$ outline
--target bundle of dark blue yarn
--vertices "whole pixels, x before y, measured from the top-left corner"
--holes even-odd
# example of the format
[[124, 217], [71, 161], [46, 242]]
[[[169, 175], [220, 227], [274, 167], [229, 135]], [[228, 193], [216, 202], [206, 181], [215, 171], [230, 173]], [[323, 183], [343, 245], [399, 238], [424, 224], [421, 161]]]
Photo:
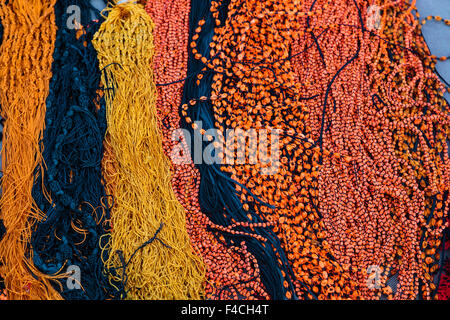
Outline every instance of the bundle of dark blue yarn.
[[[44, 163], [43, 168], [37, 168], [32, 194], [37, 205], [45, 216], [34, 228], [29, 250], [33, 253], [33, 264], [42, 272], [48, 275], [62, 274], [73, 270], [77, 274], [60, 280], [54, 286], [64, 299], [113, 299], [119, 296], [118, 289], [109, 280], [102, 261], [101, 245], [107, 242], [110, 213], [107, 198], [102, 181], [101, 163], [103, 151], [103, 141], [106, 129], [105, 102], [99, 95], [99, 89], [101, 73], [98, 67], [97, 55], [91, 41], [100, 24], [91, 21], [94, 8], [86, 0], [58, 0], [55, 6], [55, 13], [57, 29], [49, 93], [46, 104], [45, 128], [41, 145]], [[68, 23], [76, 12], [80, 13], [82, 30], [77, 30]], [[68, 10], [69, 6], [80, 10]]]
[[[290, 292], [293, 298], [297, 298], [293, 284], [294, 275], [278, 238], [271, 228], [257, 228], [253, 231], [247, 227], [239, 227], [234, 230], [260, 235], [267, 239], [266, 244], [250, 236], [237, 235], [215, 230], [215, 234], [218, 240], [221, 234], [224, 238], [227, 246], [239, 245], [243, 240], [249, 251], [257, 260], [260, 271], [261, 280], [271, 298], [279, 300], [286, 299], [286, 291]], [[247, 216], [248, 212], [244, 210], [236, 189], [237, 182], [231, 179], [229, 175], [221, 171], [220, 164], [209, 164], [204, 163], [196, 165], [201, 175], [199, 198], [201, 209], [213, 223], [223, 226], [228, 226], [232, 224], [232, 219], [239, 222], [267, 222], [260, 216], [250, 209], [252, 220]], [[205, 57], [209, 56], [209, 44], [213, 36], [214, 20], [210, 11], [210, 0], [192, 0], [189, 24], [190, 43], [195, 29], [199, 20], [204, 19], [206, 22], [203, 27], [198, 40], [197, 50]], [[204, 96], [209, 97], [211, 93], [211, 86], [213, 73], [210, 69], [204, 75], [199, 86], [195, 84], [196, 77], [188, 77], [184, 83], [182, 104], [187, 103], [191, 100]], [[210, 101], [199, 101], [188, 109], [188, 116], [194, 121], [200, 121], [204, 130], [214, 128], [214, 113]], [[205, 66], [202, 62], [194, 58], [192, 52], [189, 52], [187, 75], [197, 75]], [[189, 130], [192, 141], [191, 146], [194, 146], [195, 135], [190, 125], [180, 115], [182, 128]], [[229, 1], [225, 1], [221, 4], [219, 19], [223, 22], [227, 15], [227, 9]], [[288, 284], [288, 289], [283, 286], [285, 279]], [[202, 150], [207, 146], [203, 143]], [[195, 150], [190, 150], [192, 156]], [[283, 270], [286, 276], [281, 275]], [[257, 201], [261, 205], [267, 205]]]

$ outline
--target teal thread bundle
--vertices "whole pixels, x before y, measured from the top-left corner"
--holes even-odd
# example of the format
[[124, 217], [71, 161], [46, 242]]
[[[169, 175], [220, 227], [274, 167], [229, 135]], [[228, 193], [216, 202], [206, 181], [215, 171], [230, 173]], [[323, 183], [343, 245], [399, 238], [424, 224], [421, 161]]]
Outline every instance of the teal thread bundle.
[[[99, 25], [91, 22], [89, 12], [90, 6], [86, 6], [84, 1], [58, 0], [55, 6], [57, 31], [49, 95], [47, 99], [46, 124], [41, 145], [44, 163], [36, 172], [33, 194], [37, 206], [44, 216], [35, 226], [30, 246], [35, 267], [49, 276], [59, 276], [59, 283], [55, 287], [65, 299], [93, 299], [98, 300], [114, 298], [119, 292], [110, 283], [102, 262], [101, 240], [106, 242], [105, 234], [109, 229], [110, 209], [102, 182], [101, 163], [103, 152], [103, 139], [106, 131], [105, 100], [99, 96], [100, 74], [97, 57], [91, 41]], [[72, 5], [79, 6], [84, 15], [79, 23], [84, 27], [80, 30], [67, 28], [66, 23], [68, 19], [67, 8]], [[66, 270], [70, 267], [76, 267], [83, 281], [77, 285], [82, 288], [78, 291], [66, 285], [68, 281], [76, 282], [77, 278], [67, 278]]]

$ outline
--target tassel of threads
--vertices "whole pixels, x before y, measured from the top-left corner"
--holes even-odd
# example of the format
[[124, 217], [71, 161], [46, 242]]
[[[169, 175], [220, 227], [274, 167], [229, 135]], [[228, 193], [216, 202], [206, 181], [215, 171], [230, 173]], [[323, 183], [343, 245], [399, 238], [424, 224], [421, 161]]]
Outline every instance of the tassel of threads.
[[[101, 175], [102, 144], [106, 129], [105, 101], [98, 96], [100, 74], [96, 52], [90, 41], [100, 25], [90, 22], [90, 8], [85, 1], [58, 0], [55, 6], [56, 24], [58, 28], [52, 65], [53, 75], [50, 84], [50, 93], [46, 101], [47, 106], [44, 135], [41, 146], [44, 165], [38, 168], [33, 189], [33, 195], [39, 211], [44, 218], [35, 226], [31, 242], [34, 264], [40, 271], [49, 275], [57, 275], [60, 281], [55, 287], [65, 299], [90, 299], [99, 300], [113, 298], [118, 294], [117, 289], [110, 284], [103, 268], [99, 239], [106, 241], [105, 228], [109, 228], [105, 222], [109, 219], [109, 209]], [[81, 277], [78, 290], [67, 286], [67, 270], [76, 266]], [[73, 5], [77, 6], [82, 14], [81, 21], [74, 21], [72, 26], [67, 25], [70, 17], [68, 8]]]
[[[141, 5], [130, 3], [124, 3], [113, 7], [94, 38], [94, 46], [97, 50], [101, 68], [106, 70], [101, 80], [107, 88], [105, 95], [107, 104], [107, 118], [109, 141], [117, 163], [114, 187], [114, 205], [111, 216], [112, 231], [111, 239], [105, 247], [111, 254], [105, 262], [111, 273], [111, 278], [124, 283], [128, 299], [200, 299], [204, 294], [204, 266], [202, 260], [194, 254], [186, 229], [185, 214], [172, 189], [169, 162], [163, 151], [156, 110], [156, 89], [153, 72], [151, 68], [154, 51], [153, 34], [154, 24]], [[113, 90], [108, 90], [111, 82], [114, 86]]]
[[1, 115], [5, 120], [2, 151], [2, 162], [3, 176], [1, 181], [2, 195], [0, 202], [0, 216], [6, 229], [6, 233], [0, 243], [0, 274], [4, 279], [8, 299], [61, 299], [60, 295], [54, 290], [46, 276], [38, 272], [30, 273], [32, 263], [27, 257], [26, 253], [31, 237], [33, 224], [41, 219], [40, 215], [32, 210], [33, 203], [32, 192], [34, 170], [41, 160], [39, 145], [44, 125], [45, 107], [45, 100], [49, 92], [49, 83], [51, 76], [51, 65], [56, 31], [53, 6], [56, 1], [42, 0], [12, 0], [7, 3], [0, 4], [0, 17], [4, 26], [3, 41], [0, 51], [0, 95]]

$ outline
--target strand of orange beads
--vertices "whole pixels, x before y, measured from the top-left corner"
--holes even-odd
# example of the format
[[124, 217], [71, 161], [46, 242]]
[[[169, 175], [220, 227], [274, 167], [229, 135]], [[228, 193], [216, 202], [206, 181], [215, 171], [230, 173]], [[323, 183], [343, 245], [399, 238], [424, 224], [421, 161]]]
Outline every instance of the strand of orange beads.
[[[334, 145], [356, 145], [361, 136], [358, 131], [357, 121], [354, 117], [358, 115], [357, 107], [350, 109], [359, 99], [362, 72], [358, 72], [365, 53], [357, 46], [361, 36], [353, 29], [338, 25], [345, 24], [360, 25], [358, 9], [353, 2], [336, 1], [324, 11], [324, 15], [311, 17], [305, 25], [325, 24], [333, 20], [337, 27], [323, 35], [317, 42], [317, 49], [305, 51], [303, 48], [315, 43], [314, 39], [307, 35], [293, 43], [294, 60], [293, 64], [300, 82], [304, 84], [300, 89], [301, 96], [312, 96], [304, 103], [311, 111], [308, 120], [314, 140], [322, 142], [322, 146], [336, 152], [343, 152], [345, 148], [339, 148]], [[366, 243], [370, 246], [371, 234], [362, 229], [362, 220], [355, 219], [360, 215], [368, 215], [361, 208], [359, 201], [364, 204], [364, 198], [360, 197], [361, 190], [350, 178], [347, 171], [353, 169], [353, 163], [338, 162], [331, 158], [324, 158], [319, 176], [319, 208], [323, 216], [327, 237], [336, 259], [344, 265], [351, 265], [354, 273], [359, 271], [354, 278], [359, 281], [364, 298], [371, 298], [365, 291], [373, 292], [365, 285], [367, 280], [366, 269], [377, 261], [374, 255], [361, 255], [356, 254]], [[323, 1], [309, 1], [306, 5], [310, 7], [323, 5]], [[358, 176], [365, 183], [371, 181], [365, 176]], [[356, 236], [355, 230], [361, 230], [359, 240]], [[354, 161], [359, 161], [359, 147]], [[322, 112], [324, 104], [328, 108], [327, 113]], [[350, 264], [352, 258], [363, 264], [354, 263]], [[335, 94], [336, 88], [340, 88], [339, 95]], [[349, 99], [345, 104], [339, 100]], [[367, 228], [372, 228], [370, 219]], [[374, 197], [378, 195], [368, 192]], [[332, 135], [336, 131], [339, 135]], [[341, 230], [347, 232], [342, 235]], [[364, 7], [359, 10], [364, 12]], [[366, 170], [362, 174], [370, 171]]]
[[[163, 145], [166, 155], [170, 157], [172, 162], [172, 185], [178, 199], [187, 212], [187, 228], [194, 250], [202, 256], [207, 268], [206, 274], [207, 280], [205, 294], [205, 299], [267, 299], [268, 296], [255, 269], [255, 258], [249, 254], [244, 242], [233, 247], [227, 247], [221, 240], [216, 238], [210, 228], [214, 228], [224, 231], [221, 226], [217, 226], [201, 211], [198, 199], [200, 176], [192, 161], [183, 133], [179, 131], [180, 125], [179, 105], [181, 101], [183, 82], [178, 80], [186, 77], [188, 54], [188, 48], [190, 0], [176, 0], [169, 2], [162, 0], [147, 1], [146, 9], [155, 23], [155, 36], [156, 54], [153, 67], [155, 71], [158, 92], [157, 107], [163, 139]], [[224, 290], [233, 285], [233, 290]]]
[[[427, 220], [432, 227], [437, 228], [441, 225], [446, 227], [442, 234], [437, 234], [431, 242], [431, 248], [428, 242], [426, 230], [423, 239], [422, 246], [425, 252], [425, 262], [429, 265], [423, 269], [431, 274], [435, 275], [431, 285], [431, 297], [435, 297], [439, 299], [447, 299], [450, 295], [450, 261], [448, 257], [448, 251], [450, 247], [449, 236], [450, 219], [449, 212], [449, 202], [448, 198], [449, 192], [449, 159], [450, 155], [448, 147], [448, 143], [450, 135], [450, 130], [448, 112], [448, 101], [443, 97], [444, 87], [438, 80], [440, 78], [450, 93], [450, 84], [444, 80], [436, 70], [436, 63], [439, 61], [447, 61], [450, 56], [443, 56], [438, 58], [430, 53], [421, 32], [416, 32], [415, 39], [418, 49], [422, 51], [424, 56], [423, 63], [426, 66], [431, 65], [426, 74], [437, 74], [438, 78], [434, 77], [431, 81], [431, 84], [427, 83], [427, 90], [431, 91], [434, 97], [430, 97], [426, 94], [427, 103], [431, 103], [434, 107], [430, 112], [426, 110], [429, 115], [431, 113], [437, 120], [433, 119], [423, 119], [427, 126], [433, 130], [429, 130], [427, 135], [432, 137], [435, 156], [440, 159], [433, 159], [436, 164], [435, 172], [442, 175], [441, 179], [437, 178], [437, 183], [442, 182], [431, 201], [430, 213], [426, 212]], [[450, 20], [441, 18], [440, 16], [426, 17], [427, 21], [434, 20], [438, 22], [443, 21], [445, 25], [450, 26]], [[421, 31], [424, 21], [416, 28]], [[420, 17], [416, 8], [414, 8], [418, 20]], [[444, 119], [440, 116], [445, 113], [448, 116]], [[424, 127], [420, 129], [424, 132]], [[429, 264], [430, 260], [434, 262]]]
[[[437, 16], [427, 16], [426, 18], [422, 19], [420, 24], [418, 27], [421, 31], [421, 29], [427, 22], [431, 21], [442, 22], [446, 24], [444, 25], [450, 26], [450, 20], [446, 19], [441, 18], [443, 17]], [[444, 56], [438, 57], [434, 55], [429, 55], [429, 59], [433, 60], [434, 64], [438, 61], [444, 62], [450, 59], [450, 56]], [[446, 86], [446, 90], [450, 93], [450, 84], [443, 78], [442, 77], [436, 69], [435, 67], [434, 71], [439, 77]], [[416, 9], [416, 18], [419, 19], [420, 15], [418, 11]]]
[[[430, 54], [421, 34], [419, 21], [415, 20], [412, 11], [416, 9], [413, 2], [403, 1], [399, 6], [383, 1], [380, 6], [388, 6], [384, 18], [385, 24], [394, 26], [380, 30], [385, 38], [392, 42], [398, 42], [400, 46], [383, 45], [375, 55], [385, 68], [372, 71], [377, 78], [371, 89], [388, 105], [383, 108], [383, 114], [390, 123], [395, 153], [399, 161], [400, 176], [414, 179], [406, 191], [409, 197], [418, 197], [418, 202], [415, 207], [418, 213], [416, 222], [418, 226], [415, 236], [419, 244], [416, 260], [419, 270], [408, 278], [415, 283], [412, 289], [417, 297], [427, 299], [437, 298], [436, 282], [440, 275], [442, 237], [446, 222], [445, 218], [448, 214], [448, 195], [450, 182], [448, 172], [450, 163], [447, 142], [449, 131], [450, 116], [445, 110], [446, 102], [443, 97], [444, 87], [434, 72], [435, 68], [436, 58]], [[404, 289], [398, 285], [396, 297], [404, 296]], [[380, 81], [395, 85], [391, 87], [381, 86]], [[402, 38], [397, 36], [401, 29]], [[389, 59], [382, 59], [383, 55]]]
[[[320, 214], [317, 210], [316, 191], [317, 166], [320, 156], [320, 148], [307, 140], [308, 130], [302, 122], [307, 116], [308, 110], [302, 109], [301, 99], [296, 94], [299, 84], [295, 83], [289, 62], [289, 47], [284, 45], [297, 31], [296, 20], [298, 16], [311, 17], [314, 12], [298, 13], [299, 1], [279, 4], [275, 1], [249, 2], [231, 1], [226, 22], [223, 26], [218, 18], [211, 44], [210, 60], [198, 54], [195, 42], [191, 43], [194, 56], [216, 72], [211, 96], [216, 118], [215, 126], [219, 128], [219, 142], [216, 147], [221, 158], [249, 157], [252, 150], [246, 149], [240, 153], [230, 154], [230, 150], [219, 150], [224, 140], [223, 134], [230, 128], [263, 130], [270, 127], [282, 130], [284, 137], [281, 141], [281, 161], [275, 165], [280, 167], [279, 172], [272, 175], [258, 174], [267, 162], [267, 156], [258, 163], [223, 167], [224, 171], [247, 188], [238, 187], [245, 210], [254, 210], [278, 225], [275, 229], [293, 265], [296, 281], [296, 294], [303, 298], [341, 298], [358, 296], [346, 271], [333, 261], [327, 243], [322, 241]], [[256, 206], [254, 194], [277, 210]], [[214, 14], [223, 3], [212, 2], [211, 10]], [[241, 135], [230, 149], [246, 143]], [[203, 23], [199, 23], [194, 40], [198, 39]], [[189, 107], [185, 105], [184, 116]], [[291, 293], [287, 292], [286, 297], [291, 298]], [[252, 190], [251, 197], [246, 190]]]
[[[216, 236], [228, 246], [232, 246], [244, 242], [249, 252], [255, 257], [260, 278], [270, 298], [277, 299], [296, 298], [295, 290], [292, 283], [293, 273], [279, 240], [273, 230], [273, 223], [258, 214], [252, 209], [245, 209], [240, 200], [240, 195], [238, 189], [247, 187], [232, 179], [230, 175], [220, 169], [222, 165], [216, 158], [216, 141], [212, 142], [216, 129], [212, 104], [211, 85], [213, 73], [217, 70], [207, 70], [209, 65], [211, 40], [214, 36], [214, 27], [217, 22], [222, 21], [227, 17], [228, 1], [220, 4], [214, 1], [203, 0], [192, 3], [190, 18], [190, 44], [191, 50], [188, 62], [188, 75], [184, 86], [181, 112], [182, 116], [181, 121], [182, 127], [188, 130], [190, 136], [187, 140], [191, 142], [191, 154], [200, 173], [201, 179], [199, 191], [199, 200], [202, 211], [206, 213], [213, 223], [211, 227], [215, 232]], [[259, 200], [258, 206], [271, 206]]]
[[[430, 21], [443, 22], [445, 25], [450, 26], [450, 20], [448, 19], [443, 19], [442, 17], [438, 16], [434, 16], [430, 15], [423, 19], [422, 18], [421, 24], [422, 26], [426, 24], [426, 23]], [[434, 55], [429, 56], [431, 57], [429, 58], [434, 59], [441, 61], [447, 61], [449, 58], [450, 60], [450, 56], [444, 56], [438, 57]], [[419, 17], [420, 15], [417, 10], [416, 12], [416, 16]]]
[[[325, 159], [320, 174], [320, 206], [328, 233], [327, 238], [338, 261], [351, 265], [364, 298], [401, 298], [429, 297], [419, 293], [419, 277], [432, 278], [421, 272], [420, 243], [421, 227], [424, 223], [421, 213], [427, 204], [432, 207], [433, 203], [425, 202], [417, 184], [415, 170], [421, 160], [412, 166], [407, 166], [407, 161], [398, 158], [395, 149], [400, 145], [395, 139], [396, 132], [412, 127], [391, 116], [403, 114], [399, 109], [408, 107], [388, 98], [377, 90], [391, 93], [396, 87], [407, 92], [408, 86], [393, 78], [399, 70], [388, 64], [395, 49], [413, 55], [409, 42], [403, 40], [403, 35], [409, 27], [404, 19], [409, 13], [405, 2], [402, 7], [395, 6], [399, 15], [397, 23], [389, 22], [387, 9], [378, 4], [384, 13], [380, 26], [391, 32], [388, 36], [366, 24], [370, 17], [364, 16], [364, 23], [358, 23], [362, 16], [358, 14], [355, 6], [344, 1], [337, 1], [329, 11], [340, 12], [337, 32], [324, 36], [320, 43], [329, 70], [318, 62], [319, 54], [313, 50], [300, 54], [294, 63], [300, 80], [311, 85], [304, 88], [305, 92], [318, 92], [317, 98], [307, 102], [312, 109], [309, 121], [315, 139], [334, 152], [348, 152], [354, 159], [351, 164], [339, 163]], [[327, 24], [331, 16], [325, 14], [315, 18], [312, 24]], [[357, 1], [361, 12], [369, 12], [367, 8], [375, 2]], [[357, 56], [347, 69], [339, 69], [356, 51]], [[442, 231], [439, 227], [433, 231], [429, 230], [425, 232], [427, 238], [434, 243], [433, 236], [426, 233], [438, 234]], [[447, 196], [437, 196], [436, 208], [443, 209], [438, 203]], [[381, 70], [390, 75], [382, 78], [377, 73]], [[369, 275], [373, 270], [376, 274], [377, 282], [371, 281], [373, 274]], [[431, 115], [426, 121], [436, 121], [438, 117]], [[297, 50], [308, 43], [296, 43]], [[339, 77], [334, 78], [336, 70], [341, 70]], [[388, 43], [390, 47], [381, 54], [380, 48], [386, 49]], [[414, 145], [425, 143], [423, 138]], [[428, 278], [429, 288], [433, 287]], [[325, 108], [317, 108], [318, 103]], [[416, 135], [418, 130], [411, 129]], [[328, 76], [320, 78], [318, 74]]]

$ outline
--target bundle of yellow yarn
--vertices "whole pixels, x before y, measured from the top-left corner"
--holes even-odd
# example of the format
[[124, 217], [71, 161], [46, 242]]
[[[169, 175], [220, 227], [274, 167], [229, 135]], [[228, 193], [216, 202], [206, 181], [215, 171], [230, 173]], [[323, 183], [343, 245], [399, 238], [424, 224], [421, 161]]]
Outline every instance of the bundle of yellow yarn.
[[[171, 186], [170, 168], [169, 159], [164, 155], [156, 110], [156, 86], [151, 66], [154, 53], [153, 32], [154, 24], [141, 5], [130, 3], [124, 3], [113, 7], [94, 38], [93, 44], [98, 52], [100, 68], [104, 70], [102, 81], [105, 88], [105, 97], [107, 105], [108, 147], [114, 154], [117, 172], [106, 171], [105, 181], [114, 181], [114, 206], [111, 213], [112, 232], [110, 241], [103, 249], [109, 251], [109, 257], [105, 262], [106, 268], [117, 270], [117, 274], [111, 276], [116, 281], [124, 281], [128, 299], [200, 299], [203, 295], [205, 276], [203, 261], [193, 252], [185, 225], [185, 212], [177, 200]], [[120, 271], [125, 267], [125, 275]]]

